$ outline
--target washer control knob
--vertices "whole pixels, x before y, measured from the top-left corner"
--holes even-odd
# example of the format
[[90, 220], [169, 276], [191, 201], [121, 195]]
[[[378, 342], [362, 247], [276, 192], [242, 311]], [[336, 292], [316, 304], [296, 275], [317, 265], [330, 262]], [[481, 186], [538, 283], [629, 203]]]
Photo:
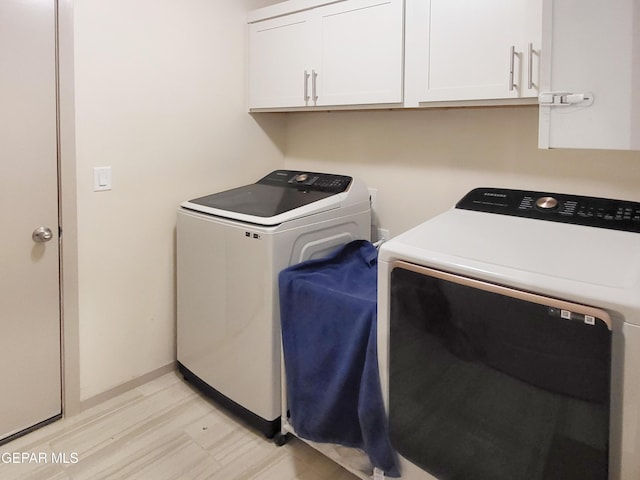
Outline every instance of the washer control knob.
[[309, 176], [307, 173], [303, 173], [296, 176], [295, 179], [298, 182], [303, 182], [307, 180]]
[[553, 209], [557, 207], [558, 205], [558, 200], [553, 197], [545, 196], [546, 197], [541, 197], [537, 199], [536, 204], [536, 206], [542, 209], [547, 210]]

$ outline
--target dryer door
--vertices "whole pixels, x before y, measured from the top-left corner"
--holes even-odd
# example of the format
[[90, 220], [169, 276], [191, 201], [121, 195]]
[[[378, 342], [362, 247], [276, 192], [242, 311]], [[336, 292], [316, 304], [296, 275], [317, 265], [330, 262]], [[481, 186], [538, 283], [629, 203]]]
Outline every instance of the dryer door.
[[608, 479], [611, 345], [610, 317], [604, 311], [511, 289], [402, 262], [395, 262], [390, 281], [389, 386], [389, 416], [392, 444], [404, 458], [440, 479], [511, 480], [562, 479], [567, 480]]

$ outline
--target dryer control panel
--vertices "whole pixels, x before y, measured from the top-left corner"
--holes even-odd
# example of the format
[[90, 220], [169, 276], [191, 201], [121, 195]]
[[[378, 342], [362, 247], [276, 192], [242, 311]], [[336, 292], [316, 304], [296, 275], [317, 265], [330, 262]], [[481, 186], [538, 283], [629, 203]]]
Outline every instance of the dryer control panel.
[[490, 188], [478, 188], [471, 191], [457, 203], [456, 208], [461, 209], [514, 216], [572, 224], [640, 233], [640, 203], [620, 200], [554, 193], [519, 190]]
[[348, 176], [322, 173], [294, 171], [288, 170], [276, 170], [258, 181], [257, 183], [278, 186], [298, 188], [298, 189], [328, 192], [334, 193], [340, 193], [346, 190], [351, 182], [352, 178]]

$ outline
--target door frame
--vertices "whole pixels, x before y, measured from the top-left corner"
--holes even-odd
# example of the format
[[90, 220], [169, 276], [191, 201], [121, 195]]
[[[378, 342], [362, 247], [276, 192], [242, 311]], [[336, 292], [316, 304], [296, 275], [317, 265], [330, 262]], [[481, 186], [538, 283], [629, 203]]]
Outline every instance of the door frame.
[[64, 418], [81, 412], [80, 391], [80, 373], [78, 277], [78, 236], [76, 199], [77, 195], [74, 90], [74, 18], [73, 14], [74, 0], [56, 0], [56, 44], [57, 86], [58, 162], [59, 223], [62, 234], [60, 240], [60, 314], [62, 337], [62, 410]]

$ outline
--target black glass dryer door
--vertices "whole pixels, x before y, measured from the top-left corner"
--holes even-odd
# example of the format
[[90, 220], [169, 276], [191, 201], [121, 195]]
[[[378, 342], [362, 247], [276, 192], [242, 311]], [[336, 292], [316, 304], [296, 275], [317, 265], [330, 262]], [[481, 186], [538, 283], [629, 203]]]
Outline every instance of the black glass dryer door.
[[439, 479], [452, 480], [606, 480], [608, 476], [611, 334], [609, 317], [604, 311], [530, 294], [397, 261], [391, 276], [389, 360], [389, 418], [392, 443], [401, 455]]

